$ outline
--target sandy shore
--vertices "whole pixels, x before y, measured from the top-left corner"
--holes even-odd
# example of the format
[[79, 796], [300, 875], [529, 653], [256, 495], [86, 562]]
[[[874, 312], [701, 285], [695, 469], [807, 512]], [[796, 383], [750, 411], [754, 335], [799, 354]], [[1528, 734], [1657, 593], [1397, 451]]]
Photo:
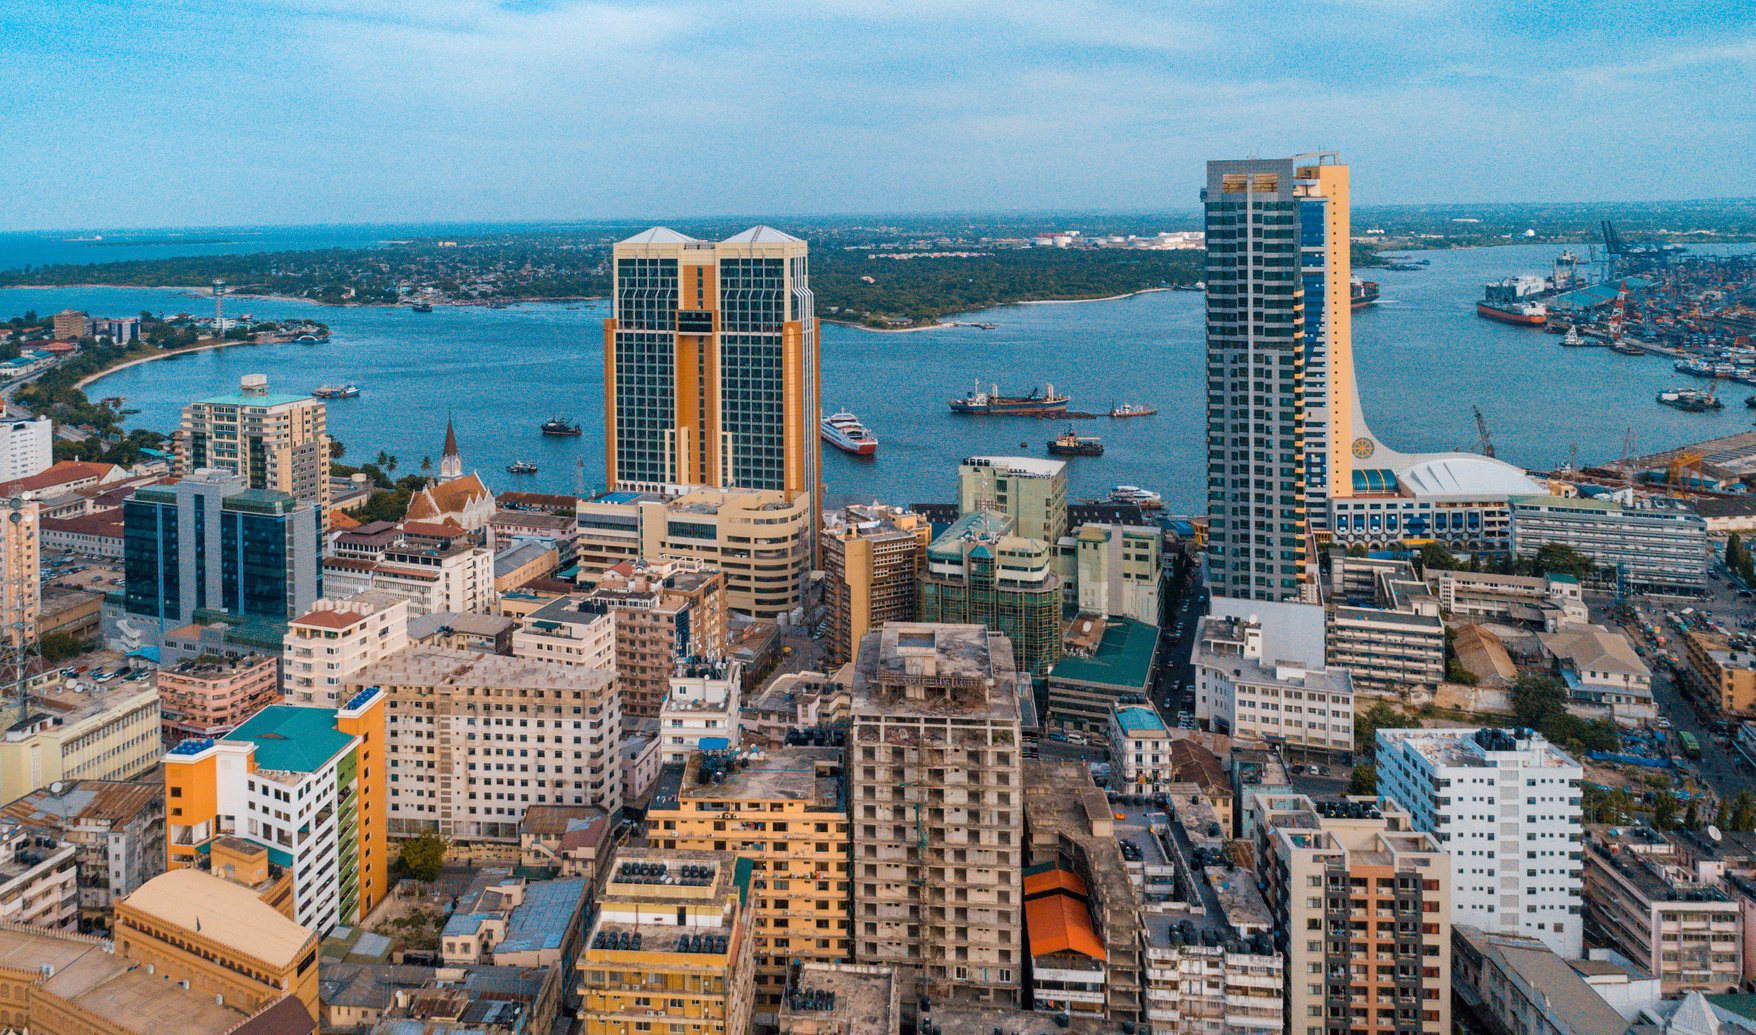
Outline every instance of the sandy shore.
[[1144, 294], [1176, 290], [1168, 287], [1155, 287], [1109, 296], [1093, 298], [1028, 300], [1015, 303], [1022, 305], [1055, 304], [1071, 304], [1120, 300]]
[[[901, 328], [873, 327], [853, 322], [826, 318], [824, 322], [875, 333], [906, 333], [962, 327], [979, 327], [977, 322], [954, 320]], [[1155, 287], [1109, 296], [1090, 298], [1021, 300], [1016, 302], [1003, 303], [970, 312], [979, 312], [1011, 305], [1070, 304], [1120, 300], [1148, 293], [1177, 290], [1165, 287]]]
[[89, 385], [116, 372], [134, 366], [163, 359], [230, 347], [275, 344], [277, 342], [237, 341], [222, 341], [180, 349], [159, 352], [130, 359], [88, 376], [75, 383], [74, 388], [83, 391]]

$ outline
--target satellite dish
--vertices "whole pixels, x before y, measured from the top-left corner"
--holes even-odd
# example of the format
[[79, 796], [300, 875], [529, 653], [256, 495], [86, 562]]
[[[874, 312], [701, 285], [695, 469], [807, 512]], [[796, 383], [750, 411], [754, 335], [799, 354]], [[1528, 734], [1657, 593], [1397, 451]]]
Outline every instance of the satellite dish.
[[1722, 839], [1722, 834], [1716, 825], [1710, 824], [1705, 828], [1709, 838], [1715, 842], [1720, 842]]

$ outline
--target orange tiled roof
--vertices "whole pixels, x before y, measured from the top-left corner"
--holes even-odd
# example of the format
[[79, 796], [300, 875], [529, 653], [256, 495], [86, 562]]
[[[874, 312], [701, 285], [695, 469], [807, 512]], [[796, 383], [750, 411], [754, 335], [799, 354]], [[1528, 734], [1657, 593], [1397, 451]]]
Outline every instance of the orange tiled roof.
[[1029, 900], [1025, 904], [1027, 929], [1031, 956], [1037, 957], [1064, 952], [1073, 952], [1102, 961], [1107, 961], [1107, 953], [1092, 927], [1089, 914], [1080, 901], [1065, 893], [1056, 893]]
[[1076, 874], [1057, 867], [1025, 876], [1023, 881], [1024, 893], [1027, 899], [1037, 895], [1052, 892], [1067, 891], [1082, 897], [1088, 896], [1088, 889], [1082, 879]]
[[361, 522], [339, 509], [331, 511], [329, 526], [331, 530], [351, 530], [361, 527]]
[[404, 521], [430, 520], [452, 513], [460, 513], [471, 503], [484, 498], [492, 498], [490, 493], [477, 475], [471, 474], [451, 481], [431, 485], [412, 496]]

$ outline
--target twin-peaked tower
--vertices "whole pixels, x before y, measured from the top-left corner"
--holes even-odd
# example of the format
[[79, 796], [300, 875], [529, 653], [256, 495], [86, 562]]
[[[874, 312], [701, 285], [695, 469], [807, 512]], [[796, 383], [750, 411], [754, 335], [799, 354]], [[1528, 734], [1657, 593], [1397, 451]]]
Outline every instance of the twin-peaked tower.
[[806, 243], [772, 228], [759, 225], [721, 242], [700, 241], [658, 226], [614, 247], [614, 315], [605, 321], [606, 485], [611, 489], [669, 490], [695, 486], [806, 493], [816, 500], [820, 493], [818, 324], [809, 283]]

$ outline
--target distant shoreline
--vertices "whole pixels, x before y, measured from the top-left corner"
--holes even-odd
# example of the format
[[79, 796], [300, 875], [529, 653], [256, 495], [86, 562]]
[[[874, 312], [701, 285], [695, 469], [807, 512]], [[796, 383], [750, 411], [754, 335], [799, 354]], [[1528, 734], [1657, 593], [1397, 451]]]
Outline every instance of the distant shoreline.
[[220, 341], [178, 349], [167, 350], [126, 360], [87, 376], [76, 382], [73, 387], [82, 392], [91, 384], [123, 369], [146, 363], [174, 357], [238, 346], [281, 344], [287, 343], [271, 341], [261, 342], [252, 341]]
[[[99, 289], [166, 291], [185, 293], [196, 299], [211, 300], [211, 288], [202, 286], [99, 283], [77, 283], [73, 284], [13, 284], [0, 287], [0, 291], [13, 290], [54, 290]], [[411, 308], [406, 302], [387, 303], [375, 302], [329, 302], [304, 296], [251, 292], [226, 292], [227, 299], [260, 299], [306, 303], [311, 305], [336, 308]], [[587, 295], [583, 296], [548, 296], [498, 300], [506, 307], [528, 303], [558, 303], [603, 300], [608, 296]], [[489, 300], [431, 302], [436, 308], [453, 307], [490, 308], [496, 303]]]
[[[1003, 302], [973, 310], [963, 311], [955, 315], [964, 315], [1014, 305], [1072, 304], [1121, 300], [1148, 293], [1176, 291], [1175, 287], [1150, 287], [1109, 296], [1084, 298], [1044, 299], [1025, 299]], [[874, 327], [846, 320], [828, 319], [824, 321], [859, 330], [877, 333], [903, 333], [977, 326], [969, 321], [951, 320], [907, 327]]]

